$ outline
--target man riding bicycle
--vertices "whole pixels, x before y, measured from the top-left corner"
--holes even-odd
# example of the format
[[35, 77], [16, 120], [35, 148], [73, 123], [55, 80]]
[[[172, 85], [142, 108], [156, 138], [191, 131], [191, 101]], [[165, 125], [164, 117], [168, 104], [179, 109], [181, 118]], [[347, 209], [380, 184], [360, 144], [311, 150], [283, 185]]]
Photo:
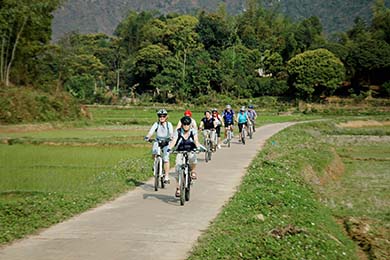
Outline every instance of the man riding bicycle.
[[159, 141], [163, 143], [162, 148], [163, 155], [162, 156], [164, 162], [165, 178], [164, 182], [169, 184], [169, 170], [170, 168], [168, 146], [171, 139], [172, 141], [173, 133], [174, 133], [172, 124], [167, 121], [168, 117], [168, 112], [164, 109], [160, 109], [157, 113], [158, 121], [153, 124], [148, 133], [144, 139], [147, 141], [152, 137], [155, 132], [156, 134], [156, 138], [152, 148], [153, 159], [158, 152], [159, 146]]
[[235, 115], [234, 111], [231, 107], [230, 105], [227, 105], [225, 110], [223, 112], [222, 116], [225, 128], [225, 140], [227, 137], [227, 130], [230, 129], [233, 133], [233, 127], [235, 119]]
[[252, 122], [253, 130], [255, 133], [255, 121], [257, 117], [257, 114], [255, 110], [254, 111], [254, 107], [253, 105], [249, 105], [248, 108], [247, 115], [248, 113], [248, 119], [249, 117], [251, 124]]
[[215, 130], [217, 126], [217, 122], [212, 116], [211, 112], [208, 110], [204, 112], [205, 117], [202, 118], [200, 123], [199, 130], [203, 131], [203, 136], [206, 140], [207, 136], [209, 137], [211, 142], [211, 146], [213, 150], [216, 148], [215, 137], [216, 132]]
[[[200, 147], [206, 150], [203, 146], [199, 143], [197, 130], [190, 126], [192, 121], [190, 117], [186, 116], [180, 119], [181, 124], [181, 128], [176, 131], [175, 132], [172, 142], [169, 145], [169, 153], [174, 147], [176, 151], [184, 151], [191, 152]], [[197, 157], [195, 153], [190, 153], [188, 157], [192, 179], [198, 178], [195, 171], [197, 162]], [[176, 170], [180, 165], [183, 159], [183, 155], [179, 153], [176, 158]], [[177, 184], [175, 196], [180, 198], [180, 192], [178, 178], [177, 180]]]
[[242, 106], [239, 113], [237, 115], [237, 120], [239, 131], [239, 141], [243, 140], [242, 139], [242, 130], [244, 126], [245, 128], [248, 126], [248, 122], [250, 122], [250, 120], [248, 116], [248, 114], [246, 110], [245, 106]]

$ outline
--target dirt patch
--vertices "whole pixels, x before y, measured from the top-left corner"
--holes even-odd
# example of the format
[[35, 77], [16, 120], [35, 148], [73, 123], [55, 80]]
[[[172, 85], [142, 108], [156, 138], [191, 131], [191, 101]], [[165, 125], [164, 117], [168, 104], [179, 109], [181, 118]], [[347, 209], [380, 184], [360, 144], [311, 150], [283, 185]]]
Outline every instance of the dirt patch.
[[329, 165], [325, 168], [325, 173], [321, 176], [319, 176], [319, 174], [315, 172], [311, 165], [309, 165], [305, 167], [302, 173], [302, 174], [306, 181], [313, 184], [322, 186], [326, 184], [331, 181], [335, 181], [339, 179], [341, 177], [345, 170], [345, 166], [341, 158], [333, 148], [332, 154], [333, 152], [333, 159]]
[[285, 227], [272, 229], [269, 233], [272, 236], [276, 238], [281, 239], [286, 236], [289, 236], [305, 232], [305, 230], [297, 227], [291, 224], [290, 224], [286, 226]]
[[358, 120], [356, 121], [350, 121], [343, 123], [338, 124], [337, 126], [343, 128], [356, 128], [373, 127], [377, 127], [390, 126], [390, 121], [384, 121], [366, 120]]
[[16, 125], [12, 125], [0, 126], [0, 133], [18, 133], [33, 132], [37, 132], [51, 130], [55, 129], [55, 128], [52, 124], [46, 123], [42, 124], [30, 124]]

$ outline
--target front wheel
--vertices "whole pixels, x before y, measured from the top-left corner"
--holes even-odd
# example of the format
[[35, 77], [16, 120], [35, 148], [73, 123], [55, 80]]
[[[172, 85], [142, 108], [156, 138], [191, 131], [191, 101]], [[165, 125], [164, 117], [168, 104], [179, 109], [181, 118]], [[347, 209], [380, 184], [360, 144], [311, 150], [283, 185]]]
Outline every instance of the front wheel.
[[154, 167], [154, 187], [155, 191], [158, 191], [159, 182], [160, 174], [161, 163], [159, 159], [160, 158], [156, 158], [155, 160]]
[[181, 179], [179, 180], [180, 186], [180, 205], [182, 205], [182, 207], [185, 203], [185, 184], [186, 180], [185, 179], [185, 175], [184, 170], [181, 170], [179, 178]]
[[205, 161], [206, 163], [210, 160], [211, 156], [209, 155], [211, 147], [210, 143], [211, 142], [207, 140], [205, 143], [205, 146], [207, 150], [205, 152]]
[[242, 142], [244, 145], [245, 143], [245, 138], [246, 132], [244, 127], [242, 130], [241, 136]]
[[249, 132], [248, 130], [249, 136], [249, 138], [252, 139], [253, 135], [253, 125], [250, 125], [249, 128]]

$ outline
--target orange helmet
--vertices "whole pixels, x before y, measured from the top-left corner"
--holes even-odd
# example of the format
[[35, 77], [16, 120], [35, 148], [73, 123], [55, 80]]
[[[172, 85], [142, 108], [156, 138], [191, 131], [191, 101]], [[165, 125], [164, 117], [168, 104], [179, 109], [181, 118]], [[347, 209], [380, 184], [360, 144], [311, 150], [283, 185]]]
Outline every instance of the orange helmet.
[[187, 116], [192, 117], [192, 112], [191, 111], [187, 109], [184, 113], [184, 116]]

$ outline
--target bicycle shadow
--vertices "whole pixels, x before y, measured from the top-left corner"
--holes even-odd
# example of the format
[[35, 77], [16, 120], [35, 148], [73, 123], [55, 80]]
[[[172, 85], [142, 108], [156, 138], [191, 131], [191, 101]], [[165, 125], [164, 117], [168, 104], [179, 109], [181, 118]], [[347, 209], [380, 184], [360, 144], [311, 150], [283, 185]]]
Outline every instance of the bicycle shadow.
[[148, 194], [143, 194], [143, 199], [145, 199], [154, 198], [159, 200], [168, 204], [175, 205], [179, 205], [178, 202], [178, 198], [177, 198], [173, 195], [156, 194], [154, 193], [146, 193]]

